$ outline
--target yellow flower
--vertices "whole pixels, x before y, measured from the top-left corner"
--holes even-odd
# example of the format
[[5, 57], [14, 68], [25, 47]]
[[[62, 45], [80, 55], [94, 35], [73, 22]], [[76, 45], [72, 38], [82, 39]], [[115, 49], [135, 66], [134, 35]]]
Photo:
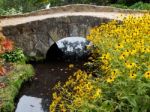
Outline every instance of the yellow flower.
[[125, 44], [126, 43], [130, 42], [130, 39], [126, 38], [125, 40]]
[[124, 51], [125, 56], [128, 57], [130, 53], [130, 51], [128, 49]]
[[119, 70], [117, 69], [115, 69], [111, 71], [111, 75], [116, 77], [119, 73]]
[[78, 107], [80, 107], [82, 103], [82, 99], [80, 97], [76, 97], [73, 101], [73, 104]]
[[74, 64], [69, 64], [69, 68], [73, 68], [74, 66]]
[[60, 101], [61, 99], [61, 97], [57, 96], [57, 93], [55, 91], [53, 94], [53, 99], [54, 97], [55, 101]]
[[101, 89], [98, 88], [95, 93], [93, 97], [95, 99], [101, 96]]
[[55, 112], [55, 108], [56, 106], [55, 102], [52, 102], [49, 108], [49, 109], [51, 112]]
[[105, 53], [107, 54], [102, 54], [102, 55], [101, 59], [104, 60], [111, 60], [111, 57], [109, 53]]
[[131, 79], [134, 79], [138, 76], [134, 73], [130, 73], [129, 76]]
[[123, 54], [121, 54], [119, 58], [121, 60], [125, 60], [125, 55]]
[[109, 68], [108, 64], [107, 66], [103, 65], [99, 67], [103, 70], [108, 70]]
[[150, 71], [146, 71], [148, 72], [145, 72], [144, 76], [146, 79], [150, 79]]
[[125, 62], [125, 66], [129, 69], [136, 67], [136, 64], [134, 63]]
[[137, 52], [137, 50], [135, 49], [131, 50], [130, 53], [131, 55], [135, 55]]
[[129, 56], [129, 52], [126, 51], [122, 53], [119, 58], [120, 60], [124, 60], [125, 58]]
[[123, 48], [123, 44], [122, 43], [118, 43], [115, 47], [116, 49], [120, 49]]
[[103, 61], [102, 59], [102, 63], [106, 65], [110, 64], [109, 63], [109, 61], [104, 59]]
[[113, 82], [115, 78], [114, 77], [111, 77], [107, 78], [106, 82], [108, 83], [112, 83]]
[[142, 47], [140, 51], [143, 53], [147, 53], [146, 52], [147, 49], [144, 47]]
[[59, 103], [59, 105], [61, 112], [66, 112], [67, 111], [65, 107], [65, 103], [62, 101], [60, 105]]

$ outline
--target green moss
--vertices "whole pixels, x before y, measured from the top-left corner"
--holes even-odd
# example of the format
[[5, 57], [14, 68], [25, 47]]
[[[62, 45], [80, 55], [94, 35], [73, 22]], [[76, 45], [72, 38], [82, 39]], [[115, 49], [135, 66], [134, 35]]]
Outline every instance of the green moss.
[[0, 112], [13, 112], [15, 107], [14, 104], [14, 99], [18, 93], [22, 83], [30, 78], [34, 75], [34, 71], [32, 66], [31, 65], [27, 65], [26, 64], [22, 65], [15, 65], [15, 69], [8, 74], [7, 77], [7, 87], [6, 87], [2, 89], [0, 89], [0, 96], [2, 103], [2, 104], [0, 108]]

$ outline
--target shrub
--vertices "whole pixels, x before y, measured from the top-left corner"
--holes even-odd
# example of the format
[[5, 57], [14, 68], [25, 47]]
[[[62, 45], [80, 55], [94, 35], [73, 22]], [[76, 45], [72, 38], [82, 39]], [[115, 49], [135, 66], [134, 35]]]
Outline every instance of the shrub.
[[26, 60], [26, 58], [22, 50], [23, 49], [18, 48], [10, 52], [7, 52], [1, 55], [3, 56], [0, 56], [4, 59], [6, 60], [4, 61], [11, 62], [20, 63], [24, 63]]
[[90, 35], [87, 38], [95, 45], [99, 52], [99, 56], [95, 61], [96, 66], [97, 64], [98, 69], [102, 69], [104, 75], [108, 75], [115, 70], [119, 71], [119, 74], [127, 74], [134, 73], [139, 77], [143, 77], [142, 73], [143, 74], [150, 69], [149, 67], [150, 59], [149, 61], [150, 51], [150, 41], [149, 26], [150, 28], [149, 21], [150, 15], [148, 14], [147, 14], [142, 17], [134, 17], [130, 16], [124, 19], [122, 24], [118, 24], [117, 21], [113, 21], [107, 24], [104, 24], [92, 30]]
[[[62, 87], [59, 83], [56, 87], [55, 93], [53, 95], [53, 101], [50, 107], [50, 110], [55, 111], [62, 111], [64, 112], [69, 111], [86, 112], [84, 111], [95, 112], [149, 112], [150, 110], [149, 103], [150, 105], [150, 45], [150, 14], [146, 14], [140, 17], [136, 17], [130, 16], [124, 19], [122, 23], [118, 23], [117, 21], [113, 21], [106, 24], [102, 24], [102, 25], [91, 30], [90, 35], [86, 38], [93, 42], [94, 47], [92, 47], [93, 51], [93, 58], [91, 62], [90, 61], [90, 66], [93, 67], [91, 72], [97, 75], [97, 78], [93, 77], [92, 76], [88, 77], [87, 73], [79, 71], [75, 75], [75, 77], [69, 78], [65, 85]], [[98, 96], [93, 99], [89, 99], [94, 95], [98, 93]], [[75, 100], [78, 105], [74, 102]]]
[[8, 39], [2, 38], [0, 41], [0, 53], [3, 53], [12, 51], [14, 46], [13, 47], [13, 42], [12, 41]]
[[97, 81], [93, 80], [92, 81], [92, 76], [87, 74], [87, 73], [80, 70], [78, 70], [71, 78], [70, 76], [68, 80], [63, 87], [60, 82], [54, 88], [56, 92], [53, 93], [53, 100], [50, 106], [50, 112], [54, 112], [59, 111], [63, 112], [70, 111], [78, 111], [80, 110], [81, 112], [85, 110], [90, 109], [95, 104], [91, 104], [97, 99], [101, 97], [101, 89], [97, 87], [98, 86], [94, 83]]
[[145, 10], [150, 10], [150, 4], [148, 3], [138, 2], [129, 7], [132, 9], [136, 9]]
[[123, 4], [129, 6], [130, 6], [136, 3], [140, 2], [149, 3], [149, 1], [145, 0], [110, 0], [112, 1], [116, 1], [112, 3]]
[[96, 65], [95, 70], [95, 71], [100, 78], [106, 77], [105, 78], [106, 82], [111, 84], [107, 85], [105, 85], [105, 83], [101, 85], [102, 91], [106, 92], [104, 97], [107, 102], [109, 101], [109, 105], [112, 105], [111, 110], [111, 112], [117, 111], [117, 110], [125, 112], [129, 112], [133, 111], [138, 112], [145, 111], [143, 112], [148, 112], [150, 109], [148, 105], [150, 102], [150, 86], [148, 86], [150, 83], [149, 78], [150, 80], [150, 59], [149, 61], [150, 53], [150, 32], [149, 34], [150, 28], [150, 15], [148, 14], [143, 15], [145, 16], [140, 17], [136, 17], [130, 16], [124, 19], [121, 25], [117, 23], [119, 22], [115, 21], [110, 22], [107, 24], [103, 24], [99, 27], [93, 29], [88, 37], [89, 40], [92, 41], [95, 46], [99, 52], [98, 51], [99, 55], [92, 61], [93, 65]]
[[22, 14], [23, 12], [22, 13], [22, 8], [20, 7], [19, 9], [11, 8], [6, 9], [0, 8], [0, 15], [13, 15]]
[[1, 37], [0, 40], [0, 65], [1, 67], [4, 63], [4, 61], [9, 62], [21, 63], [25, 63], [26, 59], [25, 55], [23, 53], [22, 49], [18, 48], [14, 48], [14, 44], [12, 40], [11, 42], [11, 40], [4, 37]]
[[110, 5], [118, 8], [123, 8], [128, 9], [126, 8], [132, 9], [145, 10], [150, 10], [150, 4], [148, 3], [138, 2], [130, 6], [124, 5], [126, 4], [114, 4]]

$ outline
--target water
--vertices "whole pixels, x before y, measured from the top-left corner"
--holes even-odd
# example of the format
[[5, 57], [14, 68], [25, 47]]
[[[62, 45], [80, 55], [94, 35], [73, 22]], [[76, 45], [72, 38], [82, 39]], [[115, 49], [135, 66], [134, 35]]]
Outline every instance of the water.
[[[47, 55], [47, 59], [47, 60], [44, 61], [40, 62], [31, 62], [35, 70], [35, 75], [32, 79], [25, 83], [23, 85], [17, 98], [16, 99], [16, 108], [15, 112], [48, 112], [49, 110], [49, 106], [52, 100], [52, 96], [53, 90], [54, 85], [59, 81], [63, 83], [67, 80], [69, 76], [70, 76], [76, 71], [79, 69], [84, 69], [83, 65], [86, 59], [84, 59], [80, 58], [84, 55], [85, 51], [86, 53], [85, 49], [86, 43], [85, 38], [83, 42], [83, 38], [79, 39], [78, 40], [78, 41], [73, 40], [69, 40], [72, 39], [70, 37], [68, 41], [61, 41], [57, 42], [57, 45], [52, 46]], [[66, 52], [69, 53], [67, 52], [73, 53], [73, 51], [76, 53], [68, 55], [70, 56], [74, 56], [79, 57], [74, 60], [74, 58], [69, 59], [69, 61], [68, 61], [68, 57], [65, 57], [66, 59], [64, 59], [64, 55], [65, 56], [67, 56]], [[69, 64], [74, 64], [74, 67], [71, 69], [69, 68]], [[70, 43], [69, 44], [69, 46], [64, 46], [64, 42]], [[67, 51], [72, 46], [73, 46], [72, 50]], [[68, 49], [64, 49], [64, 47], [66, 48]], [[78, 53], [76, 51], [77, 49]], [[50, 60], [48, 60], [48, 59], [52, 59]], [[76, 45], [78, 44], [79, 46]], [[62, 54], [63, 52], [63, 56]]]
[[[22, 87], [18, 96], [18, 100], [19, 100], [17, 107], [16, 112], [48, 112], [49, 105], [52, 99], [52, 94], [53, 90], [52, 89], [54, 86], [58, 81], [65, 82], [69, 76], [79, 69], [83, 69], [83, 65], [84, 61], [76, 62], [78, 61], [72, 62], [68, 62], [64, 61], [54, 62], [54, 61], [50, 63], [43, 62], [39, 63], [32, 63], [36, 72], [35, 77], [31, 80], [25, 83]], [[71, 69], [69, 69], [68, 65], [71, 63], [73, 63], [75, 67]], [[38, 110], [34, 109], [37, 108]], [[39, 109], [42, 108], [42, 110]], [[36, 102], [38, 103], [35, 103]], [[31, 111], [28, 111], [29, 110]]]
[[69, 57], [73, 57], [78, 56], [75, 58], [79, 58], [84, 57], [89, 53], [89, 50], [87, 50], [86, 46], [90, 44], [91, 43], [84, 38], [82, 37], [67, 37], [63, 39], [62, 39], [57, 42], [56, 43], [62, 52], [64, 52], [65, 56], [67, 55]]

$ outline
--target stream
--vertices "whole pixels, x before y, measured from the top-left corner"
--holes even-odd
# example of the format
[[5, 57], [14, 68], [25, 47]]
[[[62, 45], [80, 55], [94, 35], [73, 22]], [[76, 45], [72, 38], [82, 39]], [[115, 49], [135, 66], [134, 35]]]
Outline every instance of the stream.
[[[37, 62], [34, 61], [29, 63], [32, 64], [35, 70], [35, 75], [32, 79], [28, 81], [23, 84], [19, 93], [15, 100], [16, 104], [16, 107], [15, 112], [49, 112], [49, 106], [52, 100], [53, 87], [60, 81], [62, 83], [64, 83], [68, 78], [70, 76], [79, 69], [84, 70], [83, 64], [84, 64], [87, 58], [86, 53], [87, 55], [87, 50], [86, 52], [85, 47], [87, 43], [83, 44], [85, 42], [81, 41], [83, 42], [76, 41], [78, 42], [72, 42], [76, 44], [70, 44], [69, 42], [65, 41], [61, 42], [63, 43], [58, 42], [60, 43], [59, 46], [55, 44], [49, 50], [47, 54], [47, 58], [45, 60], [38, 62]], [[73, 68], [69, 68], [69, 64], [73, 64], [74, 66]], [[57, 47], [61, 46], [61, 50]], [[62, 45], [68, 45], [67, 47]], [[72, 45], [73, 47], [70, 46]]]
[[[52, 94], [53, 90], [52, 89], [57, 82], [59, 81], [63, 83], [67, 80], [67, 78], [73, 74], [76, 70], [84, 68], [82, 66], [84, 62], [84, 61], [67, 62], [65, 61], [57, 62], [59, 61], [48, 63], [44, 62], [37, 63], [32, 63], [36, 73], [33, 79], [23, 84], [23, 85], [18, 96], [18, 101], [19, 101], [15, 112], [48, 112], [48, 109], [52, 99]], [[70, 64], [70, 63], [75, 65], [74, 66], [72, 69], [69, 69], [68, 65]]]

